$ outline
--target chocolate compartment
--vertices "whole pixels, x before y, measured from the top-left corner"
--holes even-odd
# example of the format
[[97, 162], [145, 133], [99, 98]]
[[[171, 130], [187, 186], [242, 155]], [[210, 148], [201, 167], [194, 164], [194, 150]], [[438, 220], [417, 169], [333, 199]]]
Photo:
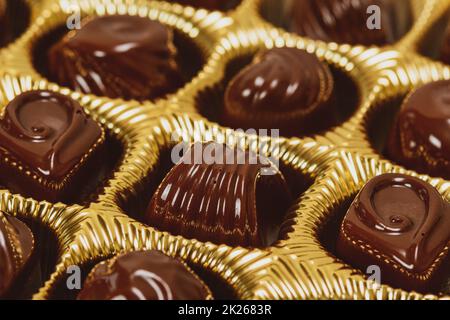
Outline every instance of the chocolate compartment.
[[[186, 34], [175, 28], [168, 27], [173, 30], [174, 34], [173, 40], [177, 51], [176, 59], [179, 66], [180, 66], [183, 83], [175, 91], [171, 92], [166, 95], [158, 97], [153, 101], [156, 101], [167, 98], [167, 96], [173, 94], [189, 82], [201, 69], [206, 59], [200, 47], [191, 40]], [[34, 45], [32, 52], [33, 66], [40, 75], [55, 83], [59, 82], [51, 76], [49, 72], [47, 57], [48, 51], [51, 46], [59, 41], [68, 31], [64, 25], [59, 25], [41, 36]]]
[[[211, 121], [216, 122], [226, 127], [227, 126], [222, 119], [222, 114], [224, 106], [224, 97], [225, 91], [229, 83], [238, 72], [246, 66], [250, 64], [256, 52], [251, 54], [241, 54], [236, 56], [226, 63], [225, 68], [224, 77], [220, 82], [216, 83], [211, 86], [201, 90], [195, 95], [195, 104], [198, 112]], [[336, 102], [336, 113], [337, 123], [334, 125], [338, 126], [350, 118], [356, 110], [360, 102], [360, 93], [357, 85], [344, 71], [326, 61], [329, 67], [333, 77], [335, 89], [334, 93]], [[333, 129], [329, 127], [324, 130], [320, 129], [310, 135], [322, 134], [326, 131]]]
[[[6, 19], [5, 24], [6, 26], [4, 30], [1, 30], [4, 26], [0, 24], [0, 32], [2, 33], [6, 32], [8, 34], [5, 36], [0, 34], [0, 48], [5, 47], [11, 43], [21, 35], [28, 27], [30, 23], [30, 7], [26, 0], [7, 0]], [[15, 17], [12, 19], [10, 18]]]

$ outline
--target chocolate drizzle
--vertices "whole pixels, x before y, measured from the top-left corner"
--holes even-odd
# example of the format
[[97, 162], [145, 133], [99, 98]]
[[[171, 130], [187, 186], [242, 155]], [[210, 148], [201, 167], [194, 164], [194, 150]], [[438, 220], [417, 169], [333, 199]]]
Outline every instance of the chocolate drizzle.
[[[277, 239], [279, 226], [291, 201], [290, 193], [283, 176], [268, 160], [249, 152], [230, 148], [218, 143], [195, 143], [183, 157], [180, 162], [172, 168], [158, 188], [149, 205], [146, 215], [146, 222], [156, 228], [189, 238], [234, 246], [262, 247], [270, 245]], [[227, 159], [236, 159], [232, 161], [217, 161], [209, 164], [205, 161], [191, 161], [193, 154], [209, 154], [209, 150], [214, 155], [221, 153]], [[273, 175], [263, 175], [261, 170], [273, 169]]]
[[61, 84], [83, 93], [100, 95], [112, 98], [118, 98], [142, 100], [160, 98], [166, 94], [174, 91], [181, 86], [182, 78], [176, 60], [176, 49], [173, 43], [173, 35], [172, 31], [160, 23], [149, 19], [136, 16], [118, 15], [84, 19], [82, 28], [68, 33], [65, 37], [50, 49], [48, 57], [50, 75]]
[[16, 218], [9, 216], [0, 211], [0, 297], [4, 297], [8, 292], [28, 262], [34, 249], [34, 240], [33, 235], [27, 226]]
[[367, 183], [353, 202], [344, 219], [337, 244], [338, 255], [364, 270], [370, 265], [378, 265], [381, 269], [382, 277], [391, 284], [414, 290], [424, 290], [430, 288], [432, 282], [439, 276], [439, 269], [447, 253], [450, 237], [450, 206], [432, 186], [421, 180], [410, 176], [398, 174], [384, 174], [374, 178]]
[[404, 101], [400, 111], [391, 130], [387, 145], [387, 154], [389, 158], [409, 168], [424, 173], [449, 179], [450, 173], [450, 80], [438, 81], [424, 85], [409, 95]]
[[318, 60], [316, 56], [299, 49], [286, 47], [267, 50], [255, 56], [253, 62], [232, 79], [226, 90], [223, 117], [223, 122], [231, 127], [248, 129], [249, 128], [264, 129], [279, 128], [282, 135], [299, 135], [318, 132], [336, 123], [336, 113], [333, 96], [334, 86], [333, 78], [327, 65]]
[[211, 298], [209, 290], [197, 276], [178, 260], [169, 257], [157, 251], [137, 251], [120, 255], [106, 261], [102, 262], [95, 266], [88, 276], [81, 291], [78, 296], [78, 300], [203, 300]]
[[[320, 40], [328, 42], [368, 45], [381, 45], [392, 44], [405, 32], [410, 21], [410, 10], [408, 1], [388, 0], [294, 0], [290, 10], [291, 20], [290, 31], [316, 40]], [[375, 5], [380, 8], [381, 28], [368, 29], [367, 24], [370, 15], [367, 12], [368, 6]]]

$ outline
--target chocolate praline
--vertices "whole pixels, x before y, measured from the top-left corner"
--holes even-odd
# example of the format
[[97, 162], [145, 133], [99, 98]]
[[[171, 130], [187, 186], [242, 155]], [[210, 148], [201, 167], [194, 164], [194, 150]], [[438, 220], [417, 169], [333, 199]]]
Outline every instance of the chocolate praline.
[[[283, 218], [291, 202], [291, 195], [283, 175], [269, 160], [254, 153], [213, 142], [207, 143], [195, 143], [165, 177], [152, 198], [145, 216], [145, 221], [158, 229], [188, 238], [234, 246], [263, 247], [271, 245], [278, 237], [278, 232]], [[209, 160], [202, 161], [202, 155]]]
[[60, 84], [84, 93], [117, 98], [143, 100], [160, 98], [169, 93], [173, 92], [182, 85], [182, 75], [176, 60], [177, 51], [173, 43], [173, 34], [172, 30], [160, 23], [143, 17], [123, 15], [113, 15], [87, 19], [83, 20], [81, 29], [71, 31], [51, 48], [48, 54], [48, 64], [51, 77]]
[[78, 300], [203, 300], [212, 298], [211, 294], [208, 288], [185, 264], [176, 259], [169, 257], [158, 251], [138, 251], [122, 254], [111, 259], [97, 264], [89, 274], [78, 296]]
[[[292, 7], [288, 10], [291, 18], [290, 31], [309, 38], [329, 42], [345, 43], [354, 45], [358, 44], [365, 45], [385, 45], [394, 43], [400, 37], [405, 33], [410, 24], [411, 16], [409, 1], [386, 0], [293, 0]], [[369, 28], [368, 26], [370, 15], [367, 10], [371, 6], [375, 6], [381, 11], [379, 16], [381, 23], [380, 28]]]
[[29, 262], [34, 249], [34, 238], [30, 229], [22, 222], [16, 218], [8, 215], [0, 211], [0, 298], [8, 297], [11, 289]]
[[250, 129], [279, 129], [282, 136], [295, 136], [317, 133], [337, 123], [337, 113], [334, 95], [334, 81], [329, 67], [314, 55], [300, 49], [283, 47], [266, 50], [256, 55], [251, 64], [240, 71], [231, 81], [226, 88], [222, 118], [224, 124], [233, 128]]
[[105, 139], [105, 132], [94, 120], [87, 116], [80, 104], [67, 96], [51, 91], [39, 90], [24, 92], [13, 99], [5, 108], [4, 115], [0, 120], [0, 183], [15, 192], [41, 200], [56, 201], [64, 201], [70, 197], [72, 193], [78, 193], [81, 185], [91, 173], [90, 171], [98, 166], [101, 157]]
[[380, 268], [381, 282], [408, 290], [416, 290], [421, 292], [434, 290], [439, 283], [446, 274], [450, 236], [450, 205], [442, 197], [434, 187], [424, 181], [407, 175], [397, 174], [383, 174], [372, 179], [364, 186], [351, 205], [342, 223], [336, 246], [337, 255], [355, 267], [359, 268], [365, 272], [369, 266], [375, 265]]
[[420, 87], [411, 93], [405, 98], [393, 125], [388, 138], [386, 152], [387, 157], [396, 162], [408, 168], [419, 172], [450, 179], [450, 80], [444, 80], [429, 83]]

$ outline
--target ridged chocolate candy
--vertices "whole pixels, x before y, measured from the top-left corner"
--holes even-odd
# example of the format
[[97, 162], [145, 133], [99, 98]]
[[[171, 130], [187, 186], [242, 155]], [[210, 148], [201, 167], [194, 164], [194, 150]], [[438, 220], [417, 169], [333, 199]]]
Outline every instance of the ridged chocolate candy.
[[[290, 10], [291, 19], [290, 30], [300, 35], [314, 39], [329, 42], [368, 45], [382, 45], [391, 44], [397, 40], [402, 34], [406, 32], [410, 22], [410, 14], [409, 1], [387, 0], [293, 0], [293, 4]], [[372, 5], [378, 6], [380, 10], [381, 28], [368, 29], [367, 23], [372, 13], [367, 13], [368, 7]]]
[[445, 63], [450, 65], [450, 23], [447, 29], [441, 49], [440, 54], [440, 60]]
[[337, 252], [338, 256], [364, 272], [372, 265], [378, 266], [380, 270], [381, 282], [386, 283], [409, 290], [428, 291], [433, 289], [446, 274], [445, 264], [448, 259], [448, 249], [450, 238], [450, 206], [441, 196], [436, 189], [424, 181], [410, 176], [399, 174], [384, 174], [374, 178], [366, 184], [351, 205], [343, 221], [337, 243]]
[[23, 223], [19, 220], [0, 211], [0, 298], [5, 297], [29, 261], [34, 249], [34, 238], [30, 229]]
[[251, 64], [240, 71], [231, 81], [226, 89], [223, 116], [223, 123], [234, 128], [279, 129], [282, 136], [290, 136], [317, 133], [336, 123], [336, 107], [334, 97], [334, 81], [329, 68], [314, 55], [296, 48], [275, 48], [258, 53]]
[[161, 23], [143, 17], [122, 15], [113, 15], [94, 18], [89, 18], [83, 22], [81, 29], [70, 32], [51, 48], [48, 57], [49, 70], [52, 77], [61, 84], [84, 93], [117, 98], [144, 100], [158, 98], [176, 90], [181, 85], [181, 75], [176, 60], [176, 49], [173, 43], [173, 32]]
[[[278, 230], [285, 213], [291, 202], [290, 192], [283, 176], [270, 161], [255, 154], [237, 149], [232, 149], [221, 144], [211, 142], [194, 144], [178, 163], [168, 173], [156, 191], [148, 207], [145, 219], [148, 224], [160, 230], [166, 231], [189, 238], [234, 246], [263, 247], [271, 244], [278, 238]], [[219, 154], [218, 161], [209, 160], [202, 160], [202, 154], [207, 159], [212, 159]], [[273, 170], [271, 175], [262, 174], [266, 170]], [[223, 159], [240, 159], [232, 161], [227, 161]]]
[[97, 264], [88, 276], [78, 297], [79, 300], [201, 300], [210, 299], [211, 295], [209, 290], [203, 282], [181, 262], [165, 255], [157, 251], [137, 251], [120, 255], [106, 261]]
[[450, 179], [450, 80], [445, 81], [438, 81], [427, 84], [414, 91], [404, 100], [391, 131], [387, 144], [387, 156], [394, 161], [411, 169], [434, 176], [438, 176]]
[[31, 91], [20, 94], [6, 106], [3, 117], [0, 121], [0, 183], [15, 192], [41, 199], [52, 201], [63, 201], [70, 189], [79, 191], [77, 182], [83, 182], [91, 173], [86, 171], [92, 161], [97, 156], [105, 138], [104, 130], [92, 119], [85, 114], [79, 103], [64, 95], [55, 92], [45, 91]]

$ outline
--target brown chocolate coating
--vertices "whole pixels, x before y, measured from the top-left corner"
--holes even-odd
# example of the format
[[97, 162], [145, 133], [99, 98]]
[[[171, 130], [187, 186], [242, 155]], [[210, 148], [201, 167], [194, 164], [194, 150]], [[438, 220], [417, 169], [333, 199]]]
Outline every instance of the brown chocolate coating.
[[78, 300], [203, 300], [211, 298], [210, 291], [202, 281], [180, 261], [167, 256], [160, 252], [155, 250], [151, 251], [139, 251], [123, 254], [106, 261], [97, 264], [88, 276], [81, 291], [78, 296]]
[[159, 98], [170, 92], [174, 92], [182, 83], [182, 77], [176, 61], [176, 49], [173, 43], [173, 32], [161, 23], [143, 17], [122, 15], [113, 15], [94, 18], [89, 18], [84, 21], [81, 29], [70, 32], [50, 49], [48, 56], [49, 73], [58, 83], [84, 93], [117, 98], [142, 100]]
[[[317, 40], [340, 43], [368, 45], [384, 45], [394, 43], [401, 35], [405, 33], [410, 23], [410, 12], [409, 1], [387, 0], [293, 0], [293, 4], [290, 10], [291, 20], [290, 31]], [[367, 13], [368, 6], [375, 5], [381, 9], [381, 28], [372, 30], [367, 27], [367, 21], [371, 15]]]
[[448, 247], [450, 239], [450, 205], [441, 196], [436, 189], [424, 181], [410, 176], [399, 174], [383, 174], [372, 179], [362, 189], [351, 205], [342, 223], [336, 246], [338, 256], [356, 267], [361, 268], [364, 272], [370, 264], [379, 266], [381, 271], [381, 281], [405, 289], [423, 291], [432, 290], [438, 282], [445, 274], [445, 262], [448, 258]]
[[267, 50], [256, 55], [252, 63], [239, 72], [231, 81], [226, 89], [223, 114], [223, 123], [234, 128], [279, 129], [282, 136], [290, 136], [317, 133], [336, 123], [336, 109], [334, 97], [334, 82], [330, 69], [314, 55], [300, 49], [284, 47]]
[[187, 5], [199, 8], [205, 8], [203, 9], [213, 10], [226, 11], [231, 9], [237, 6], [241, 1], [239, 0], [175, 0], [172, 2], [175, 2], [183, 5]]
[[0, 298], [5, 297], [18, 277], [29, 261], [34, 249], [34, 238], [30, 229], [23, 223], [19, 220], [0, 211]]
[[0, 180], [2, 184], [16, 192], [52, 201], [61, 200], [60, 197], [92, 156], [104, 142], [105, 135], [104, 131], [96, 122], [86, 115], [79, 103], [66, 96], [55, 92], [41, 90], [25, 92], [19, 95], [6, 106], [4, 115], [0, 122]]
[[[270, 161], [255, 154], [236, 149], [232, 149], [222, 144], [211, 142], [209, 143], [195, 143], [183, 157], [180, 162], [171, 169], [157, 189], [148, 207], [145, 219], [148, 224], [160, 230], [166, 231], [189, 238], [234, 246], [263, 247], [272, 244], [278, 237], [279, 226], [287, 209], [291, 202], [291, 196], [283, 176]], [[239, 159], [230, 164], [225, 161], [215, 161], [189, 161], [200, 154], [221, 154], [227, 155], [225, 159]], [[262, 175], [262, 170], [273, 169], [273, 175]]]
[[449, 25], [446, 31], [440, 53], [440, 60], [445, 63], [450, 65], [450, 22]]
[[427, 84], [415, 90], [404, 100], [390, 133], [387, 144], [387, 156], [391, 159], [408, 168], [419, 172], [450, 179], [450, 80], [445, 81], [438, 81]]

